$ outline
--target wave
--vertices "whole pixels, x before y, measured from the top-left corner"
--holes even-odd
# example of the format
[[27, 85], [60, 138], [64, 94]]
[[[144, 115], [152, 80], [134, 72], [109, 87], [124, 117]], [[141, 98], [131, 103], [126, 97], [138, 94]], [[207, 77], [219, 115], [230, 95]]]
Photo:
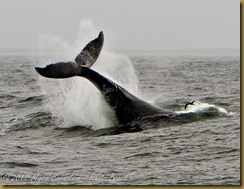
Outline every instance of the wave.
[[10, 100], [14, 98], [16, 98], [16, 96], [11, 94], [2, 94], [1, 93], [0, 98], [2, 101], [3, 99], [6, 100]]
[[31, 163], [23, 162], [1, 162], [1, 164], [6, 164], [6, 165], [10, 167], [8, 168], [21, 167], [35, 167], [40, 165]]
[[10, 120], [3, 124], [2, 130], [5, 132], [21, 130], [41, 127], [50, 126], [54, 125], [54, 121], [50, 112], [35, 112], [37, 113], [32, 113], [28, 115], [18, 118], [14, 118]]
[[44, 99], [44, 95], [39, 95], [37, 96], [32, 96], [25, 98], [27, 97], [22, 97], [18, 102], [18, 103], [22, 103], [29, 102], [33, 103], [42, 101]]
[[0, 96], [0, 108], [11, 108], [9, 107], [23, 108], [25, 105], [26, 107], [31, 106], [32, 108], [32, 106], [40, 104], [44, 99], [45, 98], [44, 95], [33, 96], [27, 97], [21, 97], [10, 94], [3, 94], [1, 95]]

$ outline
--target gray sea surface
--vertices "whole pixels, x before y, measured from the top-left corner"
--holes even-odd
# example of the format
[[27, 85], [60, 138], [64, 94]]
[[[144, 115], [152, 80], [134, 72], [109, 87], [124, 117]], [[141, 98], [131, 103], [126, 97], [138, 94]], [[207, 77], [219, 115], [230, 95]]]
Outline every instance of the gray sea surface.
[[[104, 111], [98, 91], [88, 93], [91, 98], [98, 98], [91, 104], [89, 100], [80, 105], [78, 97], [84, 99], [89, 98], [84, 94], [75, 94], [77, 77], [63, 81], [59, 80], [44, 79], [36, 73], [34, 67], [40, 64], [44, 65], [44, 57], [28, 55], [0, 55], [0, 62], [0, 182], [4, 185], [142, 185], [240, 185], [240, 56], [176, 55], [131, 55], [127, 57], [132, 66], [127, 68], [133, 74], [129, 77], [122, 73], [123, 69], [123, 64], [116, 68], [119, 77], [118, 81], [137, 80], [132, 82], [137, 84], [133, 93], [147, 101], [182, 114], [194, 113], [194, 120], [167, 122], [156, 118], [151, 120], [137, 123], [141, 129], [126, 131], [116, 130], [116, 125], [106, 125], [113, 116], [110, 111], [106, 113], [107, 118], [103, 120]], [[197, 101], [196, 105], [191, 106], [185, 111], [184, 105], [192, 100]], [[87, 125], [83, 124], [92, 113], [94, 117]], [[88, 82], [81, 86], [84, 89], [93, 85]], [[78, 108], [81, 106], [77, 116], [72, 108]], [[111, 74], [113, 79], [117, 76]], [[72, 94], [68, 93], [72, 89]], [[109, 75], [109, 71], [105, 73]]]

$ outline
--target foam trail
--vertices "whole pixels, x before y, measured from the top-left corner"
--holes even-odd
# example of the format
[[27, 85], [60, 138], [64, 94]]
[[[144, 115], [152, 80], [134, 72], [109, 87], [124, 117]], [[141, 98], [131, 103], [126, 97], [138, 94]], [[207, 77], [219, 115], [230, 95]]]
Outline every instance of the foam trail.
[[[43, 91], [47, 97], [45, 104], [47, 110], [51, 112], [53, 116], [57, 118], [59, 127], [69, 127], [78, 125], [87, 126], [92, 126], [93, 129], [99, 129], [112, 126], [117, 124], [117, 120], [113, 111], [107, 104], [98, 90], [93, 84], [84, 78], [79, 77], [75, 77], [67, 79], [60, 79], [58, 80], [39, 77], [39, 83]], [[97, 61], [93, 66], [92, 69], [96, 70], [103, 75], [113, 80], [125, 88], [132, 93], [138, 95], [138, 82], [131, 62], [126, 56], [114, 54], [106, 51], [103, 49]], [[88, 35], [90, 40], [80, 43], [80, 38], [76, 41], [79, 41], [73, 46], [61, 39], [55, 37], [45, 36], [49, 39], [43, 39], [46, 43], [44, 47], [49, 49], [57, 45], [61, 48], [60, 51], [66, 53], [60, 54], [56, 53], [56, 51], [47, 58], [41, 60], [41, 66], [55, 62], [69, 60], [73, 60], [80, 51], [88, 42], [96, 37], [99, 30], [95, 30], [93, 26], [90, 22], [86, 21], [81, 24], [80, 32], [82, 36]], [[90, 32], [95, 35], [90, 36]], [[79, 43], [79, 50], [77, 47]], [[106, 35], [105, 40], [106, 42]]]
[[221, 107], [219, 107], [215, 105], [206, 103], [202, 103], [198, 101], [194, 102], [194, 105], [188, 105], [186, 109], [186, 110], [175, 111], [175, 112], [180, 114], [195, 113], [205, 112], [211, 110], [211, 109], [214, 110], [218, 111], [219, 114], [228, 115], [233, 115], [233, 113], [231, 112], [229, 112], [225, 109]]

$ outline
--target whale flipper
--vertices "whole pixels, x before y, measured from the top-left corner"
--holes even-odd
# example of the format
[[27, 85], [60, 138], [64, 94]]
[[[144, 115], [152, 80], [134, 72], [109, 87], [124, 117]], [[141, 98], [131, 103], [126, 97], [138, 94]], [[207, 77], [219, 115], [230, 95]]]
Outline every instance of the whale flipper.
[[103, 46], [104, 38], [103, 32], [101, 30], [98, 37], [87, 44], [77, 56], [75, 59], [75, 62], [80, 66], [85, 66], [90, 68], [95, 62], [97, 59], [100, 53]]

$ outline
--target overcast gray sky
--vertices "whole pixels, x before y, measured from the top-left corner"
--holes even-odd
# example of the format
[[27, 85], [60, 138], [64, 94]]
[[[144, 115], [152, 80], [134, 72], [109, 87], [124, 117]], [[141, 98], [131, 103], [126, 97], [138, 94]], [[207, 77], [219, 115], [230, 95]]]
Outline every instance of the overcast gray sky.
[[105, 43], [109, 43], [111, 48], [115, 50], [128, 49], [156, 50], [165, 49], [204, 48], [240, 48], [240, 0], [0, 0], [0, 48], [38, 48], [38, 44], [41, 37], [46, 35], [58, 37], [70, 43], [76, 43], [83, 35], [87, 35], [86, 30], [91, 30], [96, 33], [93, 39], [101, 29], [105, 34]]

